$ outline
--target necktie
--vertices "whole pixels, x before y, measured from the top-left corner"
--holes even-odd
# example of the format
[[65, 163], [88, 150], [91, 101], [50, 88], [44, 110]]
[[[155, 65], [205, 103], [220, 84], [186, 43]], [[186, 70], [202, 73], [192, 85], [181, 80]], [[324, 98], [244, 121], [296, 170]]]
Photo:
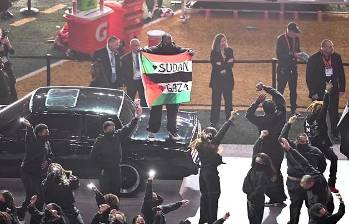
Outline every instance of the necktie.
[[115, 54], [113, 53], [111, 53], [111, 63], [112, 73], [111, 82], [114, 83], [117, 79], [115, 64]]

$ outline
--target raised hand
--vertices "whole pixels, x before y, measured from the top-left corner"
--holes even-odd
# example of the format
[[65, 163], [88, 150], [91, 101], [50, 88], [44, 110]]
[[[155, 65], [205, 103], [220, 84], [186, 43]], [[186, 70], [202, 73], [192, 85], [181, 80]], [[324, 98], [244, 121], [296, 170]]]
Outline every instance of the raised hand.
[[294, 124], [296, 122], [297, 118], [297, 117], [298, 116], [294, 115], [290, 117], [288, 121], [289, 124]]
[[267, 130], [262, 130], [260, 134], [260, 138], [263, 139], [267, 136], [269, 135], [269, 131]]
[[231, 111], [231, 113], [229, 119], [230, 121], [234, 121], [236, 119], [236, 115], [238, 115], [237, 111]]
[[190, 201], [186, 199], [185, 199], [181, 201], [183, 205], [187, 206], [188, 204], [189, 206]]
[[33, 195], [30, 200], [30, 205], [35, 205], [37, 201], [38, 197], [37, 195]]
[[261, 82], [259, 82], [256, 86], [256, 91], [262, 91], [264, 87], [264, 84]]
[[223, 217], [224, 220], [226, 220], [230, 217], [230, 213], [228, 212], [227, 211]]
[[281, 138], [280, 143], [282, 147], [285, 151], [290, 151], [291, 149], [291, 147], [287, 139], [283, 138]]

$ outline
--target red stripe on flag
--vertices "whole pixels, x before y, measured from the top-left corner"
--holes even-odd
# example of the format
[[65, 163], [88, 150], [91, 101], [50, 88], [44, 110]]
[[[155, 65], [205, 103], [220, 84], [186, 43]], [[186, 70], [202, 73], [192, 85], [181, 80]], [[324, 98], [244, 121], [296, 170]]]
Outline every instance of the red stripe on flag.
[[162, 95], [163, 89], [164, 87], [161, 86], [156, 83], [152, 82], [147, 76], [143, 74], [142, 77], [144, 87], [145, 91], [145, 95], [148, 106], [152, 106], [153, 104], [157, 99], [159, 97]]
[[187, 52], [175, 55], [163, 55], [153, 54], [142, 52], [143, 55], [153, 62], [157, 62], [164, 63], [162, 62], [171, 63], [180, 63], [180, 62], [192, 60], [192, 56]]

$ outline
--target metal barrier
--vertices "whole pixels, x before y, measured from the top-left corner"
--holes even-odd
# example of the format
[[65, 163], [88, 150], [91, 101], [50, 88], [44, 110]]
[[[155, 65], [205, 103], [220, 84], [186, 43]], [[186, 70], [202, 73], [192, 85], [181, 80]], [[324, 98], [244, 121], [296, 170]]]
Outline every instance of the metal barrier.
[[[47, 54], [44, 56], [13, 56], [10, 58], [23, 59], [41, 59], [41, 60], [45, 59], [46, 61], [46, 80], [47, 86], [51, 86], [51, 64], [52, 60], [65, 60], [84, 61], [88, 61], [86, 60], [78, 60], [66, 57], [60, 57], [52, 56], [51, 54]], [[246, 60], [235, 60], [234, 63], [237, 64], [271, 64], [272, 68], [272, 85], [275, 89], [276, 87], [277, 73], [276, 74], [278, 59], [274, 58], [270, 59]], [[210, 60], [193, 60], [193, 63], [211, 64]], [[343, 63], [344, 66], [349, 66], [349, 63]], [[307, 64], [302, 62], [298, 62], [298, 64]]]

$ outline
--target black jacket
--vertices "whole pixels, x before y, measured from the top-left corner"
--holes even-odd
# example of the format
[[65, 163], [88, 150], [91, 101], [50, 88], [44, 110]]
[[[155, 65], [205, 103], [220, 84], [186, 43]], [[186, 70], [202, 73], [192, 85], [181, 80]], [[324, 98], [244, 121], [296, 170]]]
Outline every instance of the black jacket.
[[28, 174], [36, 176], [41, 177], [45, 174], [46, 174], [46, 170], [43, 170], [41, 167], [44, 161], [48, 161], [49, 164], [53, 158], [53, 154], [51, 148], [49, 140], [45, 142], [37, 138], [32, 127], [28, 127], [26, 132], [25, 141], [25, 153], [24, 158], [21, 165], [22, 171]]
[[246, 113], [246, 118], [253, 124], [258, 127], [259, 132], [263, 130], [268, 130], [269, 134], [263, 141], [262, 149], [259, 151], [266, 153], [273, 158], [276, 157], [282, 160], [284, 154], [278, 141], [278, 138], [284, 125], [286, 121], [286, 104], [283, 95], [272, 87], [264, 87], [264, 90], [273, 97], [276, 106], [276, 110], [273, 114], [255, 115], [256, 111], [259, 105], [259, 102], [254, 102], [249, 108]]
[[[59, 205], [62, 209], [63, 210], [73, 210], [75, 207], [74, 202], [75, 204], [75, 200], [73, 190], [76, 190], [79, 186], [79, 178], [75, 181], [69, 181], [69, 183], [65, 184], [60, 181], [57, 177], [54, 172], [48, 174], [47, 178], [43, 181], [43, 187], [45, 202], [46, 204], [51, 203], [55, 203]], [[71, 174], [68, 174], [68, 179], [70, 175]]]
[[[161, 205], [162, 201], [162, 197], [158, 198], [155, 202], [153, 199], [153, 196], [152, 181], [148, 179], [146, 186], [146, 188], [144, 200], [142, 206], [141, 213], [142, 213], [145, 220], [145, 223], [153, 223], [153, 221], [157, 224], [164, 224], [166, 223], [164, 215], [172, 211], [176, 210], [182, 206], [182, 202], [180, 201], [173, 203], [165, 205]], [[158, 206], [161, 207], [162, 211], [160, 216], [155, 217], [156, 213], [157, 212], [152, 209]]]
[[310, 140], [312, 145], [317, 146], [324, 145], [322, 146], [329, 147], [333, 145], [328, 135], [328, 129], [327, 125], [326, 118], [329, 102], [329, 93], [325, 93], [324, 97], [323, 98], [323, 104], [321, 110], [316, 114], [309, 114], [306, 119], [304, 125], [305, 132], [308, 136]]
[[248, 172], [244, 180], [243, 185], [243, 192], [247, 194], [247, 199], [252, 202], [255, 203], [260, 204], [264, 204], [265, 197], [264, 195], [266, 191], [266, 189], [270, 183], [270, 177], [268, 177], [265, 173], [261, 171], [257, 171], [255, 168], [251, 168]]
[[121, 57], [121, 61], [122, 79], [124, 84], [126, 84], [126, 86], [130, 85], [134, 79], [133, 80], [134, 73], [133, 62], [133, 58], [132, 51], [126, 54]]
[[121, 144], [132, 132], [138, 123], [138, 119], [134, 118], [130, 123], [117, 130], [111, 135], [101, 135], [97, 138], [92, 150], [91, 155], [91, 161], [98, 167], [102, 169], [109, 168], [118, 167], [122, 160], [122, 151]]
[[[289, 37], [285, 34], [282, 34], [277, 37], [276, 51], [276, 55], [279, 61], [278, 62], [279, 66], [286, 68], [295, 68], [297, 65], [297, 61], [295, 57], [294, 58], [294, 53], [296, 53], [300, 52], [300, 42], [298, 37], [294, 38], [294, 39]], [[287, 43], [286, 39], [287, 37], [288, 42], [290, 45], [290, 50]]]
[[[95, 52], [93, 56], [93, 60], [102, 62], [104, 69], [105, 73], [106, 71], [106, 76], [109, 80], [109, 83], [113, 83], [111, 82], [112, 76], [112, 70], [109, 55], [107, 48], [108, 47], [105, 47]], [[123, 81], [121, 77], [122, 76], [121, 71], [121, 63], [120, 56], [117, 52], [115, 55], [115, 66], [117, 77], [116, 83], [115, 83], [111, 85], [115, 85], [111, 87], [116, 88], [122, 86]]]
[[310, 175], [314, 178], [315, 182], [314, 186], [311, 189], [307, 190], [307, 194], [309, 206], [310, 206], [316, 203], [320, 203], [326, 205], [330, 201], [332, 196], [328, 186], [328, 184], [325, 178], [321, 172], [316, 169], [296, 150], [293, 149], [289, 151], [288, 150], [287, 154], [291, 154], [290, 159], [294, 161], [291, 161], [296, 164], [298, 163], [302, 168], [304, 172], [306, 175]]
[[183, 53], [189, 50], [188, 48], [184, 48], [177, 46], [173, 41], [173, 43], [169, 45], [164, 45], [161, 41], [158, 45], [148, 48], [144, 48], [143, 51], [149, 53], [163, 55], [174, 55], [178, 54]]
[[221, 142], [232, 123], [232, 121], [226, 121], [217, 133], [212, 140], [212, 143], [200, 143], [197, 150], [198, 152], [199, 158], [201, 162], [201, 168], [210, 168], [217, 169], [218, 165], [224, 164], [222, 160], [222, 156], [212, 149], [213, 146], [215, 148], [219, 146]]
[[60, 213], [60, 217], [58, 218], [54, 217], [46, 208], [44, 211], [44, 212], [39, 211], [36, 207], [29, 206], [28, 209], [29, 213], [33, 216], [37, 218], [37, 220], [41, 220], [41, 222], [37, 224], [66, 224], [65, 220], [64, 220], [62, 211], [57, 211]]
[[[322, 56], [320, 51], [311, 56], [307, 62], [306, 73], [306, 82], [308, 87], [310, 99], [313, 95], [318, 94], [320, 100], [322, 99], [325, 93], [326, 81], [329, 81], [325, 74], [325, 67]], [[333, 77], [329, 80], [332, 80], [333, 88], [332, 92], [335, 93], [341, 92], [345, 92], [346, 83], [344, 69], [341, 57], [338, 53], [333, 53], [331, 57], [331, 63], [333, 70]]]
[[[322, 173], [325, 171], [326, 167], [326, 159], [323, 153], [317, 148], [308, 144], [305, 145], [299, 144], [293, 141], [288, 138], [288, 134], [292, 124], [286, 123], [280, 135], [279, 139], [282, 138], [286, 138], [290, 143], [291, 147], [297, 149], [297, 150], [302, 156], [308, 160], [311, 165]], [[294, 158], [289, 158], [293, 156], [287, 152], [286, 156], [287, 160], [287, 174], [292, 177], [301, 178], [305, 174], [302, 168], [303, 167], [300, 167], [298, 163], [294, 163]]]
[[[232, 89], [234, 88], [234, 80], [232, 68], [233, 67], [233, 63], [228, 63], [228, 59], [234, 58], [233, 54], [233, 50], [230, 48], [228, 48], [224, 51], [229, 52], [230, 50], [231, 54], [229, 58], [227, 55], [225, 60], [224, 60], [221, 54], [221, 52], [219, 52], [212, 50], [210, 55], [210, 59], [212, 67], [211, 76], [209, 86], [211, 88], [223, 88], [223, 85], [225, 85]], [[225, 71], [225, 73], [221, 74], [222, 71]], [[220, 65], [216, 64], [220, 62]]]
[[344, 216], [345, 212], [345, 206], [343, 202], [341, 203], [340, 203], [338, 212], [335, 214], [329, 215], [331, 214], [326, 215], [323, 217], [322, 218], [319, 212], [321, 208], [325, 208], [325, 206], [319, 203], [312, 206], [309, 210], [309, 224], [335, 224]]

